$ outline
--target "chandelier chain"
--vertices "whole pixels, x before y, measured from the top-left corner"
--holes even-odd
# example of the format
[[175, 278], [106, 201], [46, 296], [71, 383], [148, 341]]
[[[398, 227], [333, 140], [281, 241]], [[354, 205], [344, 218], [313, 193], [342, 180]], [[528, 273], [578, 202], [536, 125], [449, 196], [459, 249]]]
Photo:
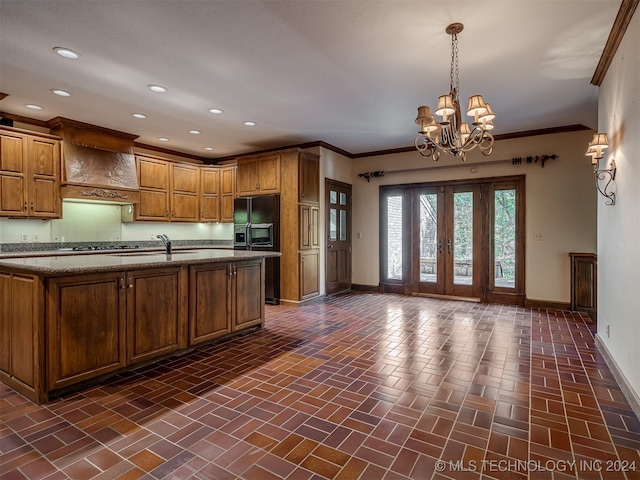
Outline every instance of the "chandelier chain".
[[458, 53], [458, 45], [457, 34], [454, 33], [452, 36], [451, 61], [450, 78], [450, 93], [456, 92], [456, 97], [459, 90], [459, 76]]

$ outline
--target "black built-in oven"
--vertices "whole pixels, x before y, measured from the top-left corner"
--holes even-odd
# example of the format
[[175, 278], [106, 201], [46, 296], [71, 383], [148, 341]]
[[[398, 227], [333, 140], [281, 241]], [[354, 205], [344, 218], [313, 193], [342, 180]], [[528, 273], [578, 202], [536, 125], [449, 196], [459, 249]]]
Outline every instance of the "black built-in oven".
[[251, 246], [266, 247], [273, 247], [274, 245], [273, 230], [274, 228], [272, 223], [262, 223], [258, 224], [249, 224], [249, 242]]

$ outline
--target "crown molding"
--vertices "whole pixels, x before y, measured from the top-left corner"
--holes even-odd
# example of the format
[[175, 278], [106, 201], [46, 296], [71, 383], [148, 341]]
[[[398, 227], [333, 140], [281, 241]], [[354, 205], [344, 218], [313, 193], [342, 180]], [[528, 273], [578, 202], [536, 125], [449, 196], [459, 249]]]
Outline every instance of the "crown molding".
[[640, 2], [640, 0], [623, 0], [620, 7], [601, 56], [598, 64], [591, 80], [592, 85], [600, 86], [604, 78], [622, 40], [629, 24]]

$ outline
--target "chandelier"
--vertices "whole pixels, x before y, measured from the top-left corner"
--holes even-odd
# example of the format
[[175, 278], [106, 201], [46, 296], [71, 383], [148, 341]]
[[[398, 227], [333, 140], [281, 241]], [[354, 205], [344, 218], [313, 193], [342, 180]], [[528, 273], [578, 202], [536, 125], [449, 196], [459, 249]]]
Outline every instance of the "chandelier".
[[491, 109], [489, 104], [484, 102], [482, 95], [474, 95], [469, 98], [467, 115], [473, 118], [471, 124], [462, 121], [459, 99], [459, 78], [457, 34], [463, 30], [463, 23], [452, 23], [446, 27], [446, 33], [452, 36], [451, 50], [450, 93], [439, 97], [435, 115], [442, 117], [440, 121], [436, 121], [430, 111], [429, 106], [418, 106], [418, 115], [415, 122], [420, 126], [420, 131], [414, 142], [416, 148], [420, 154], [437, 162], [441, 153], [452, 155], [460, 158], [464, 163], [467, 152], [478, 146], [483, 155], [487, 156], [491, 154], [493, 150], [494, 137], [488, 132], [493, 128], [493, 120], [495, 116]]

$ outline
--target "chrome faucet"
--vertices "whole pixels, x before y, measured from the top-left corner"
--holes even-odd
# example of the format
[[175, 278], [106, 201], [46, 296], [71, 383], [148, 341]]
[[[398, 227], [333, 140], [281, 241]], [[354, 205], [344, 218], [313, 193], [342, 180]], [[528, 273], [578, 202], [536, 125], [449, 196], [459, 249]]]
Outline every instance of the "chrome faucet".
[[172, 245], [170, 240], [168, 236], [164, 234], [160, 234], [156, 236], [162, 241], [166, 248], [166, 254], [171, 256], [172, 252]]

